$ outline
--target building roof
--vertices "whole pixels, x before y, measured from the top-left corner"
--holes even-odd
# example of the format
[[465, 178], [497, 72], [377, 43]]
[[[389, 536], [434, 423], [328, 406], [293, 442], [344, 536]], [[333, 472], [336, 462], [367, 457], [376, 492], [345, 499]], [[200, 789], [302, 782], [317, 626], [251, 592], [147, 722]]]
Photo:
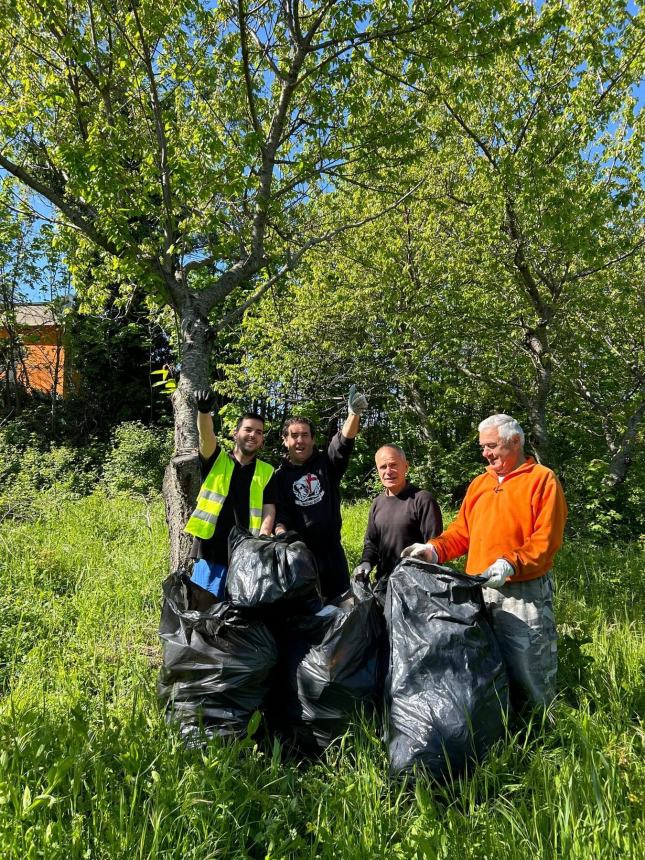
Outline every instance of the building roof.
[[35, 303], [31, 304], [17, 305], [15, 309], [16, 320], [16, 324], [27, 326], [55, 326], [59, 324], [54, 315], [50, 305], [46, 303]]

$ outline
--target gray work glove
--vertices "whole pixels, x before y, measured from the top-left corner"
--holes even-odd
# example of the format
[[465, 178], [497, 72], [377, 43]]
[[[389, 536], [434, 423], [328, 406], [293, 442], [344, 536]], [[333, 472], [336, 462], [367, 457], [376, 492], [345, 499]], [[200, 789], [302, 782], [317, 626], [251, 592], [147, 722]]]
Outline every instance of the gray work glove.
[[497, 589], [503, 586], [507, 581], [515, 572], [513, 566], [505, 559], [499, 558], [483, 572], [482, 576], [487, 578], [487, 582], [484, 583], [485, 587], [495, 588]]
[[401, 558], [416, 558], [434, 564], [438, 564], [438, 555], [433, 545], [420, 543], [416, 543], [404, 548], [401, 553]]
[[358, 581], [366, 584], [369, 583], [369, 576], [372, 566], [367, 562], [362, 562], [353, 570], [352, 577]]
[[217, 400], [217, 396], [212, 389], [206, 389], [204, 390], [197, 390], [193, 392], [193, 395], [199, 412], [206, 414], [210, 413], [216, 405]]
[[351, 385], [348, 396], [348, 409], [349, 415], [356, 415], [359, 417], [368, 409], [368, 402], [364, 394], [361, 393], [357, 394], [355, 385]]

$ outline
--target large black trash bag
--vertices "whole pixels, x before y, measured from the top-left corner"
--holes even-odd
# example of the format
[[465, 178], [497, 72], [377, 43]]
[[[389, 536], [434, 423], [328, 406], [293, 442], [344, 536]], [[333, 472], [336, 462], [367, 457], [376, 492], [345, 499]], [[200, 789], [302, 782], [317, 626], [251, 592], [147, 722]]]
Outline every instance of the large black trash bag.
[[295, 532], [290, 532], [278, 538], [263, 536], [256, 537], [236, 526], [229, 535], [229, 566], [226, 584], [228, 598], [234, 606], [260, 610], [263, 615], [290, 614], [298, 613], [313, 614], [323, 607], [315, 559], [310, 551]]
[[163, 582], [164, 601], [159, 632], [163, 647], [163, 663], [157, 684], [157, 691], [160, 702], [167, 710], [169, 717], [178, 718], [184, 737], [198, 736], [203, 730], [207, 737], [245, 734], [250, 717], [262, 704], [269, 687], [271, 672], [277, 661], [277, 647], [273, 637], [263, 622], [246, 618], [230, 604], [218, 601], [211, 593], [194, 584], [186, 574], [174, 573]]
[[495, 740], [503, 736], [506, 710], [508, 706], [508, 680], [499, 648], [486, 617], [481, 588], [482, 578], [468, 576], [448, 567], [406, 559], [400, 562], [391, 575], [386, 599], [385, 616], [390, 644], [389, 674], [386, 683], [386, 699], [389, 706], [389, 758], [391, 775], [410, 772], [419, 764], [437, 778], [455, 776], [464, 771], [469, 761], [481, 758]]
[[334, 740], [345, 733], [353, 717], [361, 707], [371, 711], [375, 703], [379, 686], [379, 669], [378, 648], [384, 632], [383, 615], [370, 589], [354, 581], [350, 590], [326, 606], [315, 615], [292, 617], [282, 631], [276, 634], [281, 652], [278, 675], [279, 681], [270, 699], [270, 720], [274, 727], [304, 752], [322, 751]]

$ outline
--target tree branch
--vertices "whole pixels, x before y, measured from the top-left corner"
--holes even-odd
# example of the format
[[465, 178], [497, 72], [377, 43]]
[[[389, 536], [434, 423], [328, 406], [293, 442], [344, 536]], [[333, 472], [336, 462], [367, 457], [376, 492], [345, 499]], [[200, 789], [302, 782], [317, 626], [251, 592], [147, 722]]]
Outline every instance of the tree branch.
[[412, 196], [425, 181], [425, 177], [391, 205], [375, 214], [355, 222], [345, 224], [321, 236], [314, 237], [306, 242], [293, 254], [288, 253], [286, 263], [245, 302], [224, 317], [221, 322], [222, 326], [226, 325], [242, 316], [246, 310], [258, 301], [268, 289], [289, 272], [295, 269], [305, 254], [313, 248], [321, 244], [331, 241], [339, 235], [348, 231], [359, 228], [379, 219], [399, 206], [407, 199]]
[[38, 194], [48, 200], [65, 215], [72, 225], [103, 249], [114, 256], [121, 256], [121, 249], [102, 235], [96, 228], [94, 224], [89, 221], [75, 208], [75, 204], [70, 204], [63, 194], [58, 193], [18, 165], [14, 163], [0, 152], [0, 166]]
[[145, 37], [135, 2], [131, 2], [130, 7], [135, 21], [150, 85], [150, 99], [160, 160], [160, 177], [165, 214], [164, 239], [164, 262], [167, 267], [170, 263], [170, 249], [174, 244], [177, 236], [173, 208], [173, 198], [171, 186], [171, 175], [168, 163], [168, 148], [154, 70], [148, 43]]
[[246, 25], [246, 16], [243, 7], [243, 0], [237, 0], [238, 24], [239, 29], [243, 71], [248, 105], [251, 119], [254, 130], [259, 136], [263, 137], [264, 133], [258, 118], [256, 109], [252, 82], [249, 65], [249, 58]]
[[572, 282], [589, 276], [596, 273], [604, 270], [630, 257], [645, 245], [645, 237], [639, 241], [627, 251], [620, 255], [602, 264], [595, 267], [591, 267], [572, 274], [568, 274], [564, 276], [564, 282]]

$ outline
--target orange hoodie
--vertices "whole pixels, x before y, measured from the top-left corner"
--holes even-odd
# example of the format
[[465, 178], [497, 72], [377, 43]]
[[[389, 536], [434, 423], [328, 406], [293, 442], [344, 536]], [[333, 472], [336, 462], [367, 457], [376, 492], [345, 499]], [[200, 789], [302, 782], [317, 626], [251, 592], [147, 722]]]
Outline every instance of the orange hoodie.
[[430, 542], [436, 550], [441, 564], [467, 553], [466, 573], [479, 575], [498, 558], [505, 558], [516, 569], [511, 581], [530, 580], [545, 574], [551, 569], [555, 554], [561, 546], [567, 514], [567, 507], [562, 488], [555, 474], [529, 457], [526, 462], [505, 477], [501, 483], [490, 467], [470, 484], [457, 517], [443, 533]]

